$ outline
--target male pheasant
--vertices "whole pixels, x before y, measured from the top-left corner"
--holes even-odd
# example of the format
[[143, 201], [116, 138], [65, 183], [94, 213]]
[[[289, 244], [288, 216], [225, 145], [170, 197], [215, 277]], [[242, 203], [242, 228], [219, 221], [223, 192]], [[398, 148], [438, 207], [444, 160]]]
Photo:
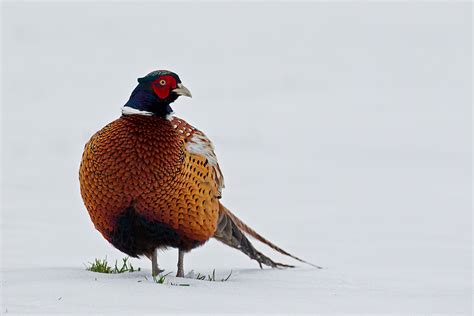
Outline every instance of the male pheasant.
[[113, 246], [132, 257], [147, 256], [152, 262], [152, 274], [157, 275], [160, 271], [157, 264], [157, 249], [171, 247], [179, 249], [177, 277], [184, 277], [183, 261], [184, 253], [203, 244], [211, 237], [241, 251], [259, 263], [273, 267], [293, 267], [272, 260], [255, 249], [245, 235], [245, 233], [268, 245], [277, 251], [302, 262], [306, 262], [288, 253], [268, 241], [246, 225], [219, 202], [224, 184], [224, 179], [215, 154], [213, 145], [206, 135], [183, 120], [172, 116], [170, 104], [180, 96], [192, 96], [175, 73], [161, 69], [138, 79], [139, 83], [122, 109], [122, 116], [94, 134], [85, 146], [79, 173], [81, 195], [95, 227]]

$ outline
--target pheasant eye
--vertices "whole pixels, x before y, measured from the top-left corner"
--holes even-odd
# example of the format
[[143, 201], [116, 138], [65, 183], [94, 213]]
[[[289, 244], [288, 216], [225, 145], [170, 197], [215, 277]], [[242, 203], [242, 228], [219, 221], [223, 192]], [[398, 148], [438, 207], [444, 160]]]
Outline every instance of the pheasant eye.
[[162, 86], [164, 86], [166, 83], [167, 82], [163, 79], [159, 81], [159, 84]]

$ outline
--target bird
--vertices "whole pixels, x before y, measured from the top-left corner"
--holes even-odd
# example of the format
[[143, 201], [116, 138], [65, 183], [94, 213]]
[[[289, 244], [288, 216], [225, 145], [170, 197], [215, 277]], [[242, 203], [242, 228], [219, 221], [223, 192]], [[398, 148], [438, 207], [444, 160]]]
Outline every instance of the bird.
[[259, 264], [275, 268], [289, 268], [295, 266], [274, 261], [256, 249], [247, 237], [252, 237], [285, 255], [317, 268], [321, 267], [294, 256], [269, 241], [247, 225], [221, 203], [222, 192], [225, 186], [223, 174], [217, 160], [213, 143], [205, 134], [182, 119], [175, 116], [170, 104], [181, 96], [192, 97], [190, 90], [185, 87], [176, 73], [166, 70], [156, 70], [138, 79], [138, 84], [123, 107], [119, 118], [113, 121], [94, 134], [85, 145], [79, 169], [79, 179], [81, 196], [94, 226], [107, 241], [120, 251], [132, 257], [146, 256], [151, 262], [152, 275], [155, 276], [164, 271], [158, 267], [158, 250], [178, 248], [177, 277], [184, 277], [184, 254], [202, 245], [212, 238], [240, 251]]

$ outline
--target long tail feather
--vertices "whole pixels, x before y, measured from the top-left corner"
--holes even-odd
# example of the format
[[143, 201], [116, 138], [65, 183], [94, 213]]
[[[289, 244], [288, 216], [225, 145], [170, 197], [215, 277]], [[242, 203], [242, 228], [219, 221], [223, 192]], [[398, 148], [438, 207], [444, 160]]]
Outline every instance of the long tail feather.
[[275, 268], [295, 267], [293, 266], [275, 262], [254, 248], [254, 247], [241, 230], [227, 213], [220, 212], [218, 222], [217, 229], [213, 237], [225, 244], [242, 252], [252, 259], [257, 261], [262, 269], [262, 264]]
[[234, 221], [238, 228], [247, 234], [261, 242], [267, 245], [276, 251], [282, 254], [290, 257], [298, 261], [309, 265], [322, 270], [322, 267], [311, 263], [297, 257], [291, 254], [279, 247], [274, 244], [262, 236], [247, 225], [243, 222], [228, 209], [220, 203], [220, 212], [226, 214]]

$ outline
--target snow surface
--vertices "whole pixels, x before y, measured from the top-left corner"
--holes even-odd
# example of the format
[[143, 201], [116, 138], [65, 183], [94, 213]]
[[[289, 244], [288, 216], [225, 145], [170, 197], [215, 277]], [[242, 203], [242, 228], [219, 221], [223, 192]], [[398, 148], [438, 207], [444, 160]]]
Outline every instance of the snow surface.
[[[1, 313], [151, 314], [156, 313], [322, 313], [471, 314], [472, 280], [471, 157], [471, 3], [409, 2], [390, 3], [356, 2], [317, 3], [181, 2], [86, 2], [82, 3], [36, 2], [4, 2], [2, 13], [2, 218]], [[298, 256], [327, 268], [320, 271], [304, 265], [288, 270], [258, 269], [257, 264], [238, 252], [213, 241], [185, 256], [185, 270], [209, 274], [214, 268], [220, 278], [234, 271], [228, 282], [168, 279], [172, 283], [189, 283], [188, 287], [155, 284], [151, 281], [149, 260], [132, 260], [142, 271], [134, 274], [104, 275], [85, 271], [83, 264], [96, 258], [122, 258], [94, 229], [79, 196], [78, 168], [84, 144], [93, 133], [120, 115], [120, 110], [141, 75], [160, 68], [175, 70], [195, 98], [180, 98], [173, 106], [175, 113], [201, 129], [213, 140], [227, 182], [222, 202], [263, 235]], [[160, 266], [174, 272], [178, 251], [169, 250], [159, 255]], [[295, 263], [259, 245], [263, 251], [279, 261]]]

